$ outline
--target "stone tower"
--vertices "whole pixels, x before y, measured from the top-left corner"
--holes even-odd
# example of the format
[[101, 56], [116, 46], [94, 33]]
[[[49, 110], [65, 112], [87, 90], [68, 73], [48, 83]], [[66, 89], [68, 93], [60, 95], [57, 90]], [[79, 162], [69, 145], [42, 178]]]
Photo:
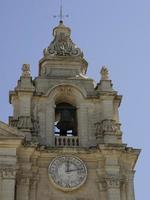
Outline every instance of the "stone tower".
[[86, 73], [88, 65], [81, 50], [72, 42], [71, 35], [71, 30], [60, 21], [59, 25], [53, 29], [53, 33], [54, 39], [44, 51], [43, 57], [39, 62], [39, 72], [37, 77], [33, 80], [30, 73], [30, 65], [24, 64], [22, 68], [22, 74], [14, 90], [10, 92], [10, 102], [13, 107], [13, 116], [9, 118], [9, 125], [0, 122], [0, 199], [7, 200], [78, 200], [135, 200], [134, 193], [134, 169], [140, 150], [129, 147], [123, 143], [118, 111], [122, 97], [113, 89], [107, 68], [103, 66], [100, 73], [102, 77], [95, 88], [93, 80], [87, 77]]

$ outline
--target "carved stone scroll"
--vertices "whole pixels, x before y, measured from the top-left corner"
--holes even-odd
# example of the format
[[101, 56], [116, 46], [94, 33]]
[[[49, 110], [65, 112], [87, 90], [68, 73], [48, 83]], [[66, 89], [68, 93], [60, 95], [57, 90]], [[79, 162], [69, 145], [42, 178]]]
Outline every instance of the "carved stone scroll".
[[78, 56], [83, 57], [83, 53], [81, 51], [72, 41], [70, 35], [71, 35], [71, 31], [70, 28], [66, 27], [63, 23], [64, 22], [60, 22], [60, 23], [53, 31], [54, 39], [50, 44], [44, 51], [45, 56], [46, 55], [57, 56]]
[[96, 122], [95, 125], [96, 131], [95, 129], [95, 134], [98, 138], [98, 136], [103, 136], [105, 133], [116, 134], [119, 132], [120, 132], [120, 125], [115, 122], [117, 121], [109, 119], [104, 119], [106, 120], [102, 120], [101, 122]]

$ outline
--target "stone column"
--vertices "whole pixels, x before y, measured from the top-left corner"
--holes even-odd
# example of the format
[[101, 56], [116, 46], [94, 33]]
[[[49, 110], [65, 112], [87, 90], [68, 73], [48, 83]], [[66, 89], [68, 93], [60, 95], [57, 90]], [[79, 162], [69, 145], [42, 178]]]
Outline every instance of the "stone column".
[[16, 169], [14, 168], [4, 168], [2, 169], [1, 170], [1, 176], [2, 174], [1, 181], [1, 196], [0, 196], [2, 200], [14, 200], [15, 192], [15, 185]]
[[126, 183], [124, 182], [122, 182], [121, 187], [121, 200], [126, 200]]
[[120, 193], [120, 179], [118, 177], [112, 176], [108, 176], [110, 177], [105, 178], [107, 185], [107, 196], [108, 198], [106, 199], [111, 200], [121, 200]]
[[107, 119], [113, 119], [114, 113], [114, 107], [113, 102], [114, 96], [110, 96], [105, 95], [101, 96], [102, 104], [102, 116], [104, 120]]
[[47, 144], [53, 146], [54, 146], [54, 129], [55, 113], [55, 107], [53, 105], [49, 104], [47, 104], [46, 115], [46, 136]]
[[134, 187], [134, 177], [135, 171], [131, 171], [128, 176], [128, 178], [126, 186], [127, 196], [127, 200], [135, 200]]
[[0, 199], [2, 199], [2, 177], [0, 173]]
[[40, 138], [38, 138], [41, 144], [45, 145], [46, 143], [46, 129], [45, 128], [46, 124], [45, 119], [46, 119], [44, 110], [42, 110], [38, 113], [39, 119], [39, 125], [40, 125], [39, 129], [39, 133], [38, 137]]
[[28, 93], [30, 94], [26, 93], [21, 93], [23, 92], [19, 93], [19, 98], [20, 102], [19, 107], [20, 105], [19, 109], [20, 107], [20, 114], [19, 112], [20, 116], [31, 116], [31, 100], [32, 94]]
[[35, 200], [37, 199], [37, 179], [33, 179], [32, 181], [31, 179], [30, 186], [30, 196], [29, 194], [30, 198], [28, 199]]
[[29, 200], [29, 190], [30, 178], [28, 177], [18, 177], [17, 184], [17, 190], [16, 197], [17, 195], [17, 200]]
[[107, 200], [107, 185], [105, 181], [104, 180], [100, 180], [98, 184], [100, 193], [100, 199], [105, 200]]
[[87, 146], [88, 144], [88, 126], [87, 128], [88, 122], [88, 118], [87, 114], [88, 116], [87, 107], [85, 105], [81, 105], [78, 109], [77, 111], [78, 125], [78, 131], [79, 141], [82, 147], [83, 146]]

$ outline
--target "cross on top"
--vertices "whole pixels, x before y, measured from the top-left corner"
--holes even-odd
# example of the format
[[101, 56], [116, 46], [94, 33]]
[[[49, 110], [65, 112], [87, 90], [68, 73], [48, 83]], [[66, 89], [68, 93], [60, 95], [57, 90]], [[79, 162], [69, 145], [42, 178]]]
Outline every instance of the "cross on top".
[[63, 5], [62, 0], [61, 0], [60, 5], [60, 14], [58, 15], [54, 15], [55, 19], [57, 17], [59, 17], [61, 23], [63, 20], [63, 18], [68, 17], [70, 16], [68, 15], [64, 15], [63, 12]]

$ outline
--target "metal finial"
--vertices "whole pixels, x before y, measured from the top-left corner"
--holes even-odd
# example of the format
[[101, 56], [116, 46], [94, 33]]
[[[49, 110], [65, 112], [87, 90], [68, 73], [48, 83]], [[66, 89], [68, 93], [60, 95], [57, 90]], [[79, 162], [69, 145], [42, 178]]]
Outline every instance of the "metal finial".
[[60, 0], [60, 14], [58, 15], [54, 15], [55, 19], [56, 18], [58, 17], [60, 20], [60, 22], [63, 22], [63, 18], [68, 17], [70, 16], [68, 15], [63, 15], [63, 4], [62, 0]]
[[62, 0], [61, 0], [60, 11], [60, 21], [64, 20], [63, 19], [63, 9]]

